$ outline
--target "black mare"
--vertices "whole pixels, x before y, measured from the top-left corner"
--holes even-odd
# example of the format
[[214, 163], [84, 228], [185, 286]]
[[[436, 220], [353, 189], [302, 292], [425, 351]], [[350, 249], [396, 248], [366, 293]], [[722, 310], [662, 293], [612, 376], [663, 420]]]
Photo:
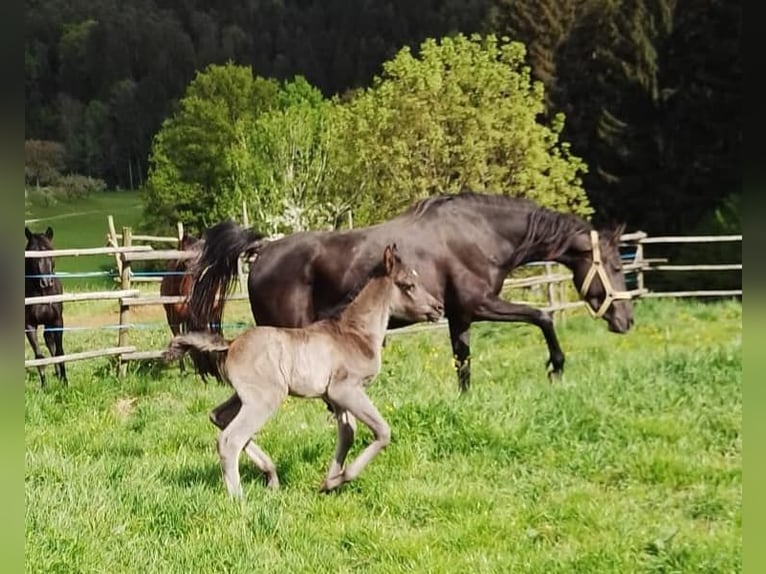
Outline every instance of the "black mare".
[[[41, 324], [44, 328], [43, 336], [51, 356], [64, 356], [63, 343], [63, 304], [60, 302], [25, 305], [25, 332], [36, 358], [43, 358], [36, 331]], [[55, 263], [52, 257], [37, 257], [33, 258], [25, 258], [25, 297], [31, 297], [62, 294], [63, 290], [60, 279], [54, 276]], [[25, 251], [45, 251], [52, 250], [53, 229], [49, 226], [44, 233], [32, 233], [29, 228], [24, 228], [27, 241]], [[65, 364], [61, 362], [54, 365], [57, 377], [66, 384], [67, 380]], [[38, 366], [41, 386], [46, 386], [44, 367]]]
[[[193, 272], [195, 281], [189, 303], [192, 330], [204, 329], [209, 323], [221, 324], [221, 307], [215, 305], [216, 297], [223, 294], [235, 281], [239, 255], [256, 256], [250, 267], [248, 285], [250, 304], [256, 324], [283, 327], [301, 327], [321, 318], [344, 302], [370, 272], [386, 243], [397, 242], [402, 260], [416, 269], [425, 288], [445, 306], [460, 389], [465, 392], [470, 384], [470, 325], [478, 321], [526, 322], [540, 327], [549, 351], [550, 375], [561, 374], [566, 360], [555, 333], [551, 314], [530, 306], [508, 302], [498, 297], [505, 278], [515, 268], [529, 261], [558, 261], [573, 271], [573, 282], [593, 315], [604, 319], [612, 332], [626, 333], [633, 325], [633, 313], [618, 250], [622, 228], [597, 231], [584, 218], [543, 208], [529, 200], [500, 195], [469, 193], [439, 195], [420, 200], [397, 217], [377, 225], [345, 231], [315, 231], [296, 233], [274, 241], [265, 241], [261, 235], [229, 221], [218, 224], [207, 231], [205, 246]], [[406, 324], [391, 321], [392, 329]]]

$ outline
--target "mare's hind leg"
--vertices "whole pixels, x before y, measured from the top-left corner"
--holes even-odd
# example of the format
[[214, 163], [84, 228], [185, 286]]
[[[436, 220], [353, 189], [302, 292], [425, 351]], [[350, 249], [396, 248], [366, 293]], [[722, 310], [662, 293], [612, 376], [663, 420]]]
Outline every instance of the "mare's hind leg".
[[[269, 457], [250, 439], [245, 447], [245, 452], [251, 460], [264, 474], [267, 480], [267, 487], [274, 489], [279, 488], [279, 482], [275, 466]], [[239, 395], [235, 394], [210, 412], [210, 421], [221, 430], [225, 429], [239, 412], [242, 404]]]
[[[260, 396], [253, 400], [244, 401], [239, 411], [230, 423], [223, 430], [219, 436], [218, 443], [218, 449], [225, 481], [230, 496], [238, 498], [242, 496], [239, 468], [239, 455], [257, 431], [261, 428], [277, 409], [287, 393], [278, 388], [271, 391], [270, 396]], [[276, 478], [276, 471], [275, 466], [267, 454], [253, 443], [254, 449], [260, 459], [264, 464], [262, 469], [268, 476], [268, 485], [273, 485]]]
[[345, 409], [370, 428], [374, 436], [374, 441], [370, 444], [335, 478], [326, 480], [322, 487], [322, 491], [329, 491], [337, 487], [341, 484], [355, 479], [375, 456], [390, 443], [391, 437], [390, 428], [377, 409], [366, 395], [360, 383], [354, 382], [332, 384], [328, 390], [328, 396], [339, 409]]
[[[40, 346], [38, 342], [37, 333], [37, 327], [30, 325], [25, 325], [25, 332], [36, 359], [44, 358], [43, 357]], [[46, 382], [45, 380], [44, 367], [39, 365], [38, 370], [41, 387], [45, 387]]]
[[320, 490], [325, 491], [329, 490], [328, 485], [339, 485], [343, 480], [343, 466], [348, 452], [353, 443], [356, 429], [356, 419], [350, 412], [337, 408], [335, 415], [337, 423], [338, 433], [336, 449], [325, 480], [320, 487]]

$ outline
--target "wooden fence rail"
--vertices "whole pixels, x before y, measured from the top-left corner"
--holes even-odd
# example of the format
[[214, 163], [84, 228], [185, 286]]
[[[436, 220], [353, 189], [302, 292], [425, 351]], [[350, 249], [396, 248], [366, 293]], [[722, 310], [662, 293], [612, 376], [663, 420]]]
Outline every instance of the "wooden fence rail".
[[[149, 245], [135, 245], [133, 241], [142, 241], [180, 244], [184, 227], [179, 223], [177, 238], [148, 235], [133, 235], [130, 228], [124, 227], [121, 234], [115, 231], [114, 222], [110, 215], [108, 223], [107, 247], [25, 252], [25, 258], [54, 257], [73, 257], [110, 254], [115, 256], [120, 288], [115, 290], [65, 294], [39, 297], [25, 297], [25, 305], [100, 300], [116, 300], [119, 305], [118, 346], [69, 354], [64, 356], [25, 360], [25, 368], [34, 368], [57, 363], [90, 359], [100, 357], [117, 357], [119, 374], [124, 374], [129, 361], [156, 359], [162, 355], [162, 350], [140, 350], [129, 343], [130, 311], [132, 307], [155, 306], [187, 301], [185, 296], [142, 295], [136, 284], [148, 281], [161, 281], [162, 277], [141, 277], [134, 275], [131, 269], [134, 262], [153, 261], [172, 261], [196, 257], [194, 253], [172, 249], [155, 249]], [[630, 292], [633, 297], [734, 297], [742, 295], [742, 289], [721, 289], [663, 292], [650, 292], [644, 286], [644, 272], [726, 271], [742, 270], [742, 263], [683, 265], [670, 264], [665, 258], [645, 259], [643, 246], [647, 244], [704, 243], [742, 241], [742, 235], [681, 237], [649, 237], [643, 232], [639, 231], [622, 235], [621, 242], [634, 248], [633, 258], [622, 265], [625, 272], [635, 274], [637, 287]], [[505, 279], [504, 288], [537, 294], [538, 301], [522, 301], [510, 298], [515, 303], [532, 305], [562, 318], [565, 311], [582, 308], [586, 303], [572, 298], [577, 294], [565, 284], [572, 279], [572, 273], [559, 264], [550, 262], [534, 262], [524, 267], [540, 271], [536, 276]], [[445, 327], [447, 323], [443, 320], [432, 324], [422, 324], [388, 331], [392, 336]], [[240, 292], [227, 295], [224, 300], [247, 300], [248, 296], [244, 278], [248, 261], [243, 257], [240, 266]]]

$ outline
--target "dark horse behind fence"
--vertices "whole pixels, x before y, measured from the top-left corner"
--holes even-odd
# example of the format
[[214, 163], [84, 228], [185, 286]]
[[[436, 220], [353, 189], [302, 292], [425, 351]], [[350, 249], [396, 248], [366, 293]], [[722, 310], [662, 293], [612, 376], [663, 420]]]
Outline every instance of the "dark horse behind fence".
[[[586, 220], [574, 215], [549, 210], [525, 199], [469, 192], [452, 195], [437, 195], [419, 201], [395, 218], [374, 226], [345, 231], [317, 231], [296, 233], [274, 241], [264, 241], [261, 235], [226, 221], [207, 230], [205, 246], [196, 266], [194, 287], [189, 302], [194, 330], [220, 321], [220, 308], [215, 306], [216, 296], [222, 295], [233, 283], [240, 254], [256, 256], [250, 267], [248, 286], [251, 308], [256, 324], [289, 327], [306, 326], [340, 305], [369, 273], [386, 243], [397, 242], [402, 259], [417, 270], [426, 289], [444, 304], [460, 387], [464, 391], [470, 384], [470, 325], [477, 321], [526, 322], [540, 327], [549, 349], [550, 374], [557, 375], [563, 371], [565, 358], [557, 338], [550, 313], [530, 306], [508, 302], [499, 297], [504, 280], [514, 268], [531, 261], [559, 261], [573, 272], [573, 282], [593, 315], [605, 319], [611, 331], [625, 334], [633, 323], [633, 312], [618, 249], [622, 228], [596, 232]], [[405, 326], [404, 322], [392, 320], [391, 328]], [[204, 365], [195, 363], [204, 376]]]
[[[63, 343], [63, 302], [25, 305], [25, 332], [36, 358], [43, 358], [36, 331], [41, 324], [44, 328], [43, 335], [51, 356], [64, 356]], [[53, 257], [40, 257], [38, 258], [25, 258], [25, 297], [56, 295], [63, 293], [61, 281], [54, 274], [55, 265]], [[45, 251], [52, 250], [53, 229], [49, 226], [44, 233], [33, 233], [29, 228], [25, 228], [27, 243], [24, 251]], [[62, 382], [67, 383], [65, 364], [61, 362], [54, 365], [56, 374]], [[38, 366], [41, 386], [45, 386], [44, 367]]]
[[[188, 296], [192, 292], [193, 278], [190, 270], [193, 263], [193, 259], [177, 259], [169, 262], [167, 268], [167, 274], [163, 276], [160, 286], [160, 296]], [[168, 324], [174, 337], [185, 332], [185, 327], [189, 322], [189, 310], [186, 302], [175, 302], [173, 303], [164, 303], [164, 307]], [[203, 240], [192, 237], [188, 235], [184, 235], [179, 244], [179, 250], [192, 252], [198, 255], [202, 250]], [[180, 360], [180, 370], [184, 373], [184, 362]]]

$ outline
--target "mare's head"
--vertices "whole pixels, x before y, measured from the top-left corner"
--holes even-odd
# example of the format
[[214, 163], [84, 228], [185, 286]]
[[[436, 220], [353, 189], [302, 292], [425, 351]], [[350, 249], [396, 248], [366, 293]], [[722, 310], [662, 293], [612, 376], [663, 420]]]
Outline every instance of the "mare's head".
[[382, 262], [385, 275], [392, 282], [393, 287], [390, 305], [391, 316], [402, 320], [417, 322], [426, 321], [437, 321], [443, 314], [443, 305], [424, 288], [416, 270], [402, 262], [397, 252], [396, 245], [392, 244], [385, 248]]
[[[42, 257], [38, 258], [25, 258], [25, 269], [26, 281], [38, 284], [43, 289], [51, 287], [54, 283], [54, 279], [53, 275], [55, 267], [54, 259], [50, 257]], [[53, 240], [53, 231], [52, 227], [48, 227], [44, 233], [34, 233], [27, 227], [25, 227], [25, 233], [27, 241], [25, 251], [45, 251], [53, 249], [52, 238]]]
[[626, 282], [619, 250], [620, 237], [624, 231], [624, 225], [611, 230], [592, 231], [577, 238], [574, 245], [578, 255], [572, 267], [575, 284], [581, 296], [586, 303], [591, 314], [595, 317], [602, 317], [608, 322], [610, 332], [625, 333], [633, 326], [633, 310], [630, 295], [626, 288]]
[[201, 250], [204, 243], [202, 239], [192, 236], [193, 235], [184, 234], [179, 244], [179, 250], [183, 251], [194, 250]]

